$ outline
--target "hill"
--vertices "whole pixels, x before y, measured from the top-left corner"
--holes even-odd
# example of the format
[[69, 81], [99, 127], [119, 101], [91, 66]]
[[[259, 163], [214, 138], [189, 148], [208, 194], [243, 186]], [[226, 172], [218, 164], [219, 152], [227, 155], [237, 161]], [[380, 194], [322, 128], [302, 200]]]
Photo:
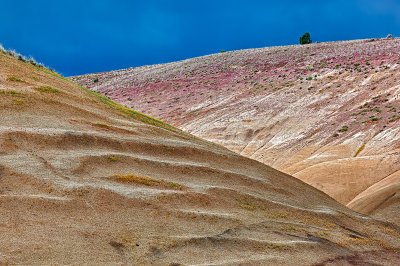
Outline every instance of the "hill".
[[0, 206], [1, 216], [0, 263], [5, 264], [181, 264], [285, 264], [340, 263], [344, 261], [375, 262], [384, 260], [389, 263], [399, 260], [400, 230], [397, 226], [360, 215], [341, 205], [325, 194], [299, 180], [254, 160], [243, 157], [220, 146], [197, 138], [160, 121], [119, 105], [106, 98], [77, 85], [49, 70], [20, 61], [0, 52]]
[[296, 177], [328, 194], [340, 202], [359, 212], [400, 223], [398, 213], [399, 207], [399, 128], [400, 114], [399, 89], [400, 39], [372, 39], [243, 50], [211, 55], [172, 63], [78, 76], [71, 79], [120, 103], [159, 118], [195, 135], [222, 145], [240, 154], [257, 160]]

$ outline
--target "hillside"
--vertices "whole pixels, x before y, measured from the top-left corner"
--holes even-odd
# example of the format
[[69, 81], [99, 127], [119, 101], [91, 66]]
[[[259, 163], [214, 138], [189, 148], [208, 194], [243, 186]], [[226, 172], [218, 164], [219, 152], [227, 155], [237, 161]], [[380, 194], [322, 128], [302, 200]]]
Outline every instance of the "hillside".
[[300, 179], [325, 192], [340, 202], [360, 212], [399, 223], [399, 169], [400, 77], [400, 39], [372, 39], [340, 42], [323, 43], [244, 50], [211, 55], [178, 62], [79, 76], [71, 79], [120, 103], [159, 118], [197, 136], [222, 145], [240, 154], [264, 163]]
[[329, 262], [339, 264], [345, 261], [392, 263], [399, 260], [400, 227], [358, 214], [341, 205], [325, 194], [299, 180], [256, 161], [236, 154], [223, 147], [197, 138], [160, 121], [120, 106], [108, 99], [76, 85], [53, 72], [19, 61], [8, 55], [0, 53], [0, 207], [1, 215], [0, 264], [36, 264], [153, 264], [157, 265], [198, 264], [230, 265], [235, 264], [308, 264]]

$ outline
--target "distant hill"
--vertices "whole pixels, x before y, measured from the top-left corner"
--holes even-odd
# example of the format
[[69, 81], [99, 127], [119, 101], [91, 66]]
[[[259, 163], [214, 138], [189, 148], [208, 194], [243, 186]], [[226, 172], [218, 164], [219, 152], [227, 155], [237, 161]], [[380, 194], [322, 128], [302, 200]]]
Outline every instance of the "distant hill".
[[296, 177], [325, 192], [340, 202], [359, 212], [400, 223], [399, 212], [400, 126], [400, 39], [374, 39], [276, 47], [235, 51], [205, 56], [172, 63], [78, 76], [71, 79], [120, 103], [168, 122], [199, 137], [221, 144], [231, 150], [264, 163]]

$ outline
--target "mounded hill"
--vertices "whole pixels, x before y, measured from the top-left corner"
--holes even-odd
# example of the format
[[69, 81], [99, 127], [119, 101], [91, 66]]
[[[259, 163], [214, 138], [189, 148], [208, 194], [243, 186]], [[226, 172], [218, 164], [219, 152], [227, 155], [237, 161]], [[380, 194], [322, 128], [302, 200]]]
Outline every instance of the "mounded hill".
[[236, 264], [284, 264], [341, 263], [345, 261], [394, 263], [399, 260], [400, 230], [397, 226], [360, 215], [341, 205], [325, 194], [299, 180], [254, 160], [243, 157], [220, 146], [197, 138], [162, 122], [118, 105], [106, 98], [89, 91], [52, 72], [17, 60], [0, 52], [0, 229], [0, 263], [5, 264], [152, 264], [160, 265], [197, 264], [231, 265]]
[[211, 55], [178, 62], [79, 76], [71, 79], [120, 103], [159, 118], [195, 135], [222, 145], [240, 154], [257, 160], [298, 178], [325, 192], [340, 202], [359, 212], [400, 223], [398, 212], [400, 208], [399, 193], [400, 97], [400, 39], [372, 39], [363, 40], [277, 47], [243, 50]]

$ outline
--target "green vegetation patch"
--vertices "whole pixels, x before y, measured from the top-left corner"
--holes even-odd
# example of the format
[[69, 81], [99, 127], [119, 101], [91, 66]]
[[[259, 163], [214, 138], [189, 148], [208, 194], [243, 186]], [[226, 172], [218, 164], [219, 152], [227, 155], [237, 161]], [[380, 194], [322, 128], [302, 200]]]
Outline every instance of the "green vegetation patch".
[[110, 156], [109, 158], [108, 156], [108, 160], [111, 162], [115, 162], [119, 160], [118, 158], [114, 156]]
[[162, 180], [159, 180], [148, 176], [136, 175], [137, 174], [120, 175], [116, 174], [118, 175], [113, 175], [108, 177], [108, 179], [123, 183], [131, 183], [144, 185], [149, 186], [160, 186], [168, 189], [179, 190], [184, 190], [185, 188], [180, 184], [172, 182], [166, 182]]
[[19, 97], [23, 97], [23, 94], [17, 92], [13, 90], [0, 90], [0, 95], [7, 95]]
[[160, 181], [150, 177], [146, 176], [139, 176], [135, 174], [131, 174], [127, 175], [114, 175], [107, 178], [112, 179], [119, 182], [128, 183], [133, 183], [142, 184], [147, 186], [151, 186], [160, 183]]
[[7, 79], [10, 81], [21, 82], [24, 80], [15, 77], [13, 76], [12, 76]]
[[382, 118], [380, 117], [372, 116], [368, 117], [371, 119], [364, 121], [362, 122], [364, 123], [377, 122], [378, 121]]
[[50, 86], [42, 86], [44, 87], [39, 87], [33, 88], [36, 90], [40, 92], [51, 93], [58, 93], [59, 91], [59, 90]]
[[180, 131], [170, 125], [159, 120], [146, 115], [128, 108], [122, 106], [108, 98], [96, 92], [90, 90], [82, 86], [77, 85], [79, 86], [79, 87], [100, 99], [102, 102], [111, 108], [115, 110], [117, 110], [124, 114], [128, 115], [128, 116], [145, 123], [160, 127], [176, 132]]

